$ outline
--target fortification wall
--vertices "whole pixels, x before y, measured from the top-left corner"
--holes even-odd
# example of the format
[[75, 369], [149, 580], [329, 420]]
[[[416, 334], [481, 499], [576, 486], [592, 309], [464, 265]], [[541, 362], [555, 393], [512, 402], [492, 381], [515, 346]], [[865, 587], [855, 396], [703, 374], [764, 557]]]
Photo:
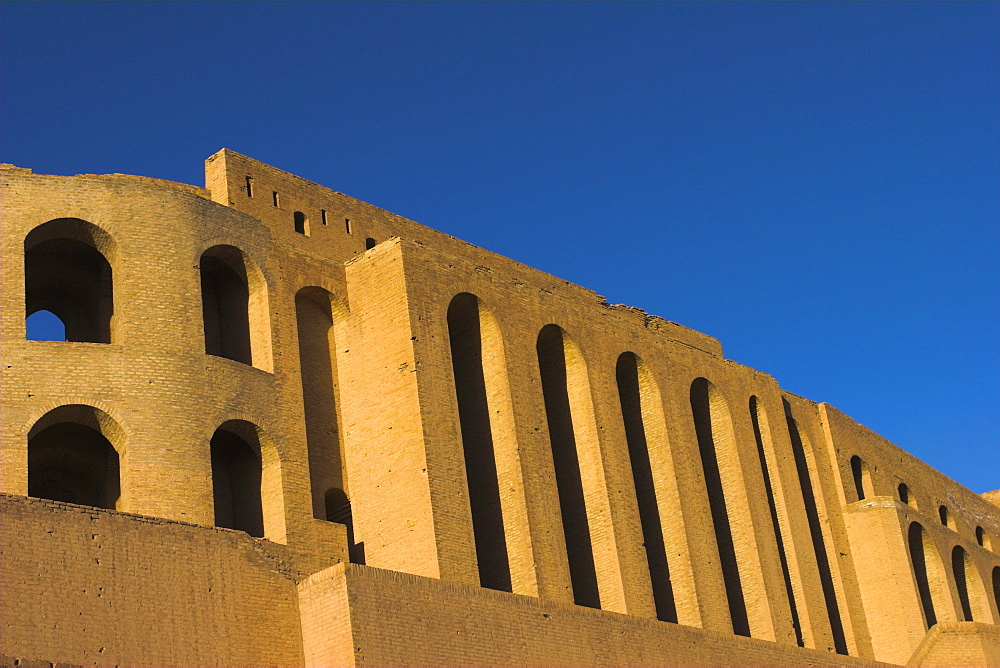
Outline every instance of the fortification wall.
[[270, 541], [250, 538], [245, 533], [4, 494], [0, 496], [0, 588], [3, 598], [0, 629], [0, 644], [5, 657], [84, 665], [144, 664], [149, 665], [191, 664], [214, 665], [253, 664], [301, 664], [303, 659], [295, 580], [287, 549]]
[[[485, 658], [488, 647], [511, 660], [652, 661], [661, 647], [676, 647], [673, 662], [720, 659], [726, 642], [733, 656], [799, 657], [795, 664], [835, 655], [904, 663], [927, 639], [934, 622], [1000, 624], [1000, 522], [997, 508], [831, 407], [788, 393], [771, 376], [724, 358], [718, 340], [630, 307], [608, 305], [598, 294], [225, 149], [206, 161], [206, 189], [125, 175], [61, 177], [4, 169], [0, 312], [0, 491], [23, 497], [40, 477], [40, 437], [53, 425], [88, 430], [114, 450], [102, 475], [121, 487], [110, 509], [177, 522], [212, 545], [215, 523], [239, 524], [223, 512], [238, 491], [259, 497], [260, 524], [240, 524], [281, 557], [294, 582], [319, 571], [342, 573], [300, 593], [315, 613], [280, 604], [308, 634], [349, 610], [350, 625], [333, 633], [342, 652], [352, 634], [367, 647], [357, 662], [393, 662], [415, 656]], [[79, 301], [100, 311], [97, 324], [70, 341], [26, 341], [25, 314], [50, 303], [73, 322]], [[506, 655], [492, 636], [452, 647], [446, 637], [469, 627], [468, 609], [492, 615], [495, 600], [517, 612], [505, 631], [526, 649]], [[419, 612], [418, 599], [439, 601], [442, 626], [409, 653], [378, 633], [401, 633]], [[156, 560], [173, 534], [153, 531], [145, 543], [131, 516], [95, 511], [95, 522], [126, 522], [124, 551]], [[67, 535], [80, 532], [81, 509], [57, 504], [30, 506], [7, 501], [29, 529], [65, 513]], [[238, 440], [250, 450], [257, 480], [239, 491], [228, 447]], [[573, 612], [573, 629], [550, 633], [531, 607]], [[612, 647], [607, 655], [553, 651], [562, 637]], [[642, 649], [610, 642], [608, 634], [635, 627], [621, 633]], [[53, 636], [73, 657], [81, 656], [71, 637]], [[348, 559], [375, 567], [324, 571]], [[397, 620], [379, 632], [376, 610]], [[80, 570], [75, 581], [114, 576]], [[3, 558], [23, 559], [17, 539]], [[214, 555], [197, 578], [211, 578]], [[676, 638], [661, 640], [665, 621]], [[72, 291], [87, 279], [92, 293]], [[204, 604], [197, 586], [186, 594]]]

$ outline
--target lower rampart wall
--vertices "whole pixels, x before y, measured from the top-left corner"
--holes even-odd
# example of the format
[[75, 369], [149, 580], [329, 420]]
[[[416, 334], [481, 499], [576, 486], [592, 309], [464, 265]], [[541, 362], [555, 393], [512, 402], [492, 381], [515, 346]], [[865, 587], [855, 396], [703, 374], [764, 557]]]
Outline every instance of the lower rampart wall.
[[[358, 665], [729, 665], [884, 665], [855, 658], [587, 608], [352, 564], [339, 564], [310, 577], [299, 586], [303, 611], [312, 610], [312, 625], [304, 621], [305, 658], [309, 665], [345, 664], [353, 660]], [[353, 657], [344, 652], [340, 620], [349, 616], [353, 634]]]
[[214, 665], [251, 664], [302, 664], [303, 658], [295, 580], [281, 546], [237, 532], [5, 494], [0, 496], [0, 644], [4, 659], [23, 658], [73, 664], [191, 664]]

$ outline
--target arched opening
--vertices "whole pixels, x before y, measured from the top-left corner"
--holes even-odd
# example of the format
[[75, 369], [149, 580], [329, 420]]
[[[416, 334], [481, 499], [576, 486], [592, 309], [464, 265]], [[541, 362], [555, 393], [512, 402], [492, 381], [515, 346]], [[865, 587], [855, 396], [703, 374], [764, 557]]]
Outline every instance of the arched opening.
[[[729, 513], [729, 504], [719, 459], [719, 440], [731, 441], [732, 429], [731, 416], [723, 398], [706, 378], [697, 378], [692, 383], [690, 390], [690, 401], [713, 522], [733, 631], [737, 635], [751, 637], [749, 619]], [[730, 486], [729, 495], [735, 493]]]
[[254, 537], [264, 537], [264, 526], [261, 493], [261, 477], [262, 467], [259, 442], [249, 443], [240, 435], [220, 427], [213, 436], [210, 443], [215, 519], [215, 526], [243, 531]]
[[327, 291], [318, 287], [308, 287], [300, 290], [295, 297], [295, 303], [301, 377], [312, 496], [313, 516], [319, 519], [326, 519], [324, 496], [330, 488], [346, 489], [344, 462], [338, 422], [336, 346], [334, 336], [334, 297]]
[[26, 339], [34, 341], [67, 341], [65, 325], [60, 318], [48, 310], [42, 310], [34, 313], [26, 318]]
[[376, 240], [373, 238], [369, 237], [365, 239], [365, 246], [366, 250], [368, 250], [374, 248], [377, 244]]
[[929, 580], [926, 560], [924, 531], [921, 525], [915, 522], [910, 525], [908, 532], [908, 546], [925, 623], [928, 629], [937, 623], [937, 619]]
[[25, 318], [41, 311], [48, 311], [64, 324], [66, 341], [102, 343], [111, 343], [113, 333], [114, 295], [112, 264], [117, 254], [116, 244], [107, 233], [90, 223], [79, 219], [65, 218], [50, 221], [33, 229], [25, 238]]
[[966, 571], [968, 566], [968, 555], [962, 547], [956, 545], [952, 551], [952, 571], [958, 595], [963, 616], [963, 621], [974, 621], [969, 592], [969, 584]]
[[335, 487], [328, 490], [324, 495], [325, 519], [330, 522], [342, 524], [346, 526], [349, 560], [352, 563], [365, 564], [364, 545], [355, 542], [354, 537], [352, 508], [351, 503], [346, 493], [341, 489]]
[[751, 396], [749, 403], [749, 410], [757, 447], [758, 456], [768, 502], [771, 521], [773, 529], [786, 592], [790, 608], [791, 621], [798, 646], [804, 647], [804, 641], [787, 558], [781, 524], [779, 520], [769, 465], [764, 442], [764, 433], [770, 434], [768, 419], [756, 396]]
[[812, 455], [812, 448], [793, 416], [791, 406], [786, 399], [782, 398], [783, 407], [804, 504], [819, 575], [836, 652], [844, 655], [848, 654], [847, 642], [836, 593], [836, 589], [819, 512], [819, 508], [811, 477], [807, 454]]
[[993, 599], [994, 607], [997, 611], [998, 616], [1000, 616], [1000, 566], [992, 568], [992, 581]]
[[200, 262], [205, 348], [207, 354], [222, 357], [270, 371], [271, 367], [270, 336], [270, 322], [267, 304], [267, 285], [262, 273], [240, 250], [232, 246], [213, 246], [202, 254]]
[[468, 487], [480, 582], [482, 587], [511, 592], [512, 588], [510, 565], [506, 541], [489, 401], [488, 383], [501, 381], [492, 377], [488, 379], [484, 367], [483, 307], [478, 298], [468, 293], [461, 293], [452, 299], [447, 312], [450, 347]]
[[294, 229], [298, 234], [308, 235], [309, 232], [308, 227], [308, 218], [302, 211], [296, 211], [293, 214]]
[[946, 526], [950, 526], [950, 515], [948, 509], [945, 505], [940, 505], [938, 511], [939, 509], [939, 518], [942, 525]]
[[119, 426], [104, 412], [86, 405], [67, 405], [52, 410], [40, 419], [28, 434], [28, 496], [115, 510], [120, 501], [121, 486], [119, 453], [112, 442], [124, 447], [124, 436]]
[[977, 526], [975, 530], [976, 539], [978, 544], [979, 545], [987, 549], [991, 549], [991, 543], [987, 534], [982, 526]]
[[657, 619], [677, 623], [677, 615], [652, 467], [644, 415], [657, 410], [662, 410], [659, 400], [659, 392], [651, 375], [634, 353], [626, 352], [619, 356], [616, 366], [616, 378], [638, 508]]
[[905, 483], [900, 483], [898, 486], [898, 495], [900, 502], [906, 505], [911, 505], [911, 497], [909, 489]]
[[556, 325], [550, 324], [541, 329], [536, 344], [546, 416], [552, 452], [564, 534], [575, 604], [599, 609], [600, 599], [594, 553], [577, 448], [577, 426], [574, 421], [582, 408], [571, 400], [571, 386], [576, 384], [576, 390], [585, 385], [586, 370], [575, 354], [572, 370], [568, 364], [567, 345], [572, 345], [564, 331]]
[[857, 500], [863, 500], [871, 494], [871, 485], [870, 476], [867, 465], [859, 456], [856, 455], [851, 457], [850, 463], [853, 481]]

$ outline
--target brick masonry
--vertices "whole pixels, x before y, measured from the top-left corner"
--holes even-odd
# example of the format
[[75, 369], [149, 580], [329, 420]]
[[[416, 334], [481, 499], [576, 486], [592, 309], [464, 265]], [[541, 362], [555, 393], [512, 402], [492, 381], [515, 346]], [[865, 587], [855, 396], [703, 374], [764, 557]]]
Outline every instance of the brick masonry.
[[[206, 188], [128, 175], [48, 176], [8, 166], [3, 169], [0, 263], [0, 499], [2, 653], [5, 662], [262, 664], [529, 663], [620, 664], [679, 663], [990, 663], [997, 655], [1000, 524], [997, 492], [975, 495], [835, 409], [783, 391], [773, 377], [725, 358], [719, 341], [582, 288], [227, 149], [206, 160]], [[29, 258], [38, 240], [63, 238], [95, 248], [110, 266], [113, 303], [108, 342], [26, 340], [25, 299], [37, 293]], [[104, 510], [27, 496], [34, 473], [28, 461], [46, 427], [77, 424], [105, 437], [120, 461], [120, 497]], [[262, 537], [215, 527], [220, 484], [210, 445], [219, 427], [240, 433], [257, 457]], [[247, 359], [208, 354], [202, 295], [207, 258], [222, 258], [242, 281]], [[458, 396], [448, 308], [460, 294], [476, 306], [481, 349], [465, 371], [479, 380]], [[626, 351], [637, 359], [640, 430], [626, 423], [616, 365]], [[561, 391], [539, 365], [539, 332], [558, 325], [562, 380]], [[506, 592], [482, 588], [479, 549], [499, 550]], [[654, 599], [663, 575], [650, 567], [657, 541], [669, 570], [670, 620]], [[496, 481], [469, 487], [468, 447], [490, 450], [477, 480]], [[326, 514], [333, 489], [350, 501], [350, 520]], [[636, 438], [648, 456], [649, 482], [636, 473]], [[569, 425], [572, 446], [559, 446], [559, 424]], [[483, 442], [463, 444], [463, 433], [488, 434]], [[490, 520], [503, 536], [486, 541]]]

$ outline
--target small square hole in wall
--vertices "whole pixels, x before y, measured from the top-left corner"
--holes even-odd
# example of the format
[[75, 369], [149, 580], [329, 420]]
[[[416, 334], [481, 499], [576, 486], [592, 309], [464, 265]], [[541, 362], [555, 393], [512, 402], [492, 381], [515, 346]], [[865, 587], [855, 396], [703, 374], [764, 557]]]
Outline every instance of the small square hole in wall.
[[278, 207], [279, 205], [279, 195], [277, 191], [273, 191], [272, 193], [273, 201], [273, 206]]

